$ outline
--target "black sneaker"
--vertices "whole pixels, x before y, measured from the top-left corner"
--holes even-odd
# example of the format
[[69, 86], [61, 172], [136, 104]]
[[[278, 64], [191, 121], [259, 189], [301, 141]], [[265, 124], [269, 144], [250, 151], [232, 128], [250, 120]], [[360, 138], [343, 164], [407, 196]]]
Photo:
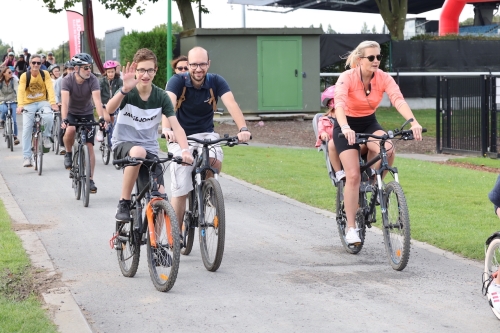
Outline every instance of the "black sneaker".
[[90, 183], [90, 193], [95, 193], [97, 192], [97, 188], [93, 180], [91, 178]]
[[155, 262], [155, 266], [171, 267], [172, 263], [172, 258], [165, 247], [159, 245], [159, 248], [155, 248], [153, 251], [153, 259]]
[[118, 204], [115, 217], [117, 221], [129, 222], [131, 221], [130, 212], [130, 200], [120, 200]]
[[64, 157], [64, 165], [66, 169], [71, 169], [72, 165], [72, 152], [66, 152], [65, 156]]
[[0, 129], [3, 129], [5, 125], [5, 121], [1, 120], [3, 121], [0, 121]]

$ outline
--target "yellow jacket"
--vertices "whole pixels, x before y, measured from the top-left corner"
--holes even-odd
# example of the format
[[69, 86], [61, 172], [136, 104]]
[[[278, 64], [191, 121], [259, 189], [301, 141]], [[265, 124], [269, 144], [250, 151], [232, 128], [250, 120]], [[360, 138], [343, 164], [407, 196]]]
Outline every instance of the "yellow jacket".
[[51, 105], [56, 103], [55, 99], [55, 95], [53, 87], [52, 80], [48, 71], [44, 70], [45, 80], [42, 80], [41, 74], [34, 76], [32, 72], [28, 89], [26, 86], [26, 73], [23, 73], [20, 78], [19, 82], [17, 98], [18, 107], [23, 107], [24, 105], [31, 104], [37, 102], [44, 101], [48, 101]]

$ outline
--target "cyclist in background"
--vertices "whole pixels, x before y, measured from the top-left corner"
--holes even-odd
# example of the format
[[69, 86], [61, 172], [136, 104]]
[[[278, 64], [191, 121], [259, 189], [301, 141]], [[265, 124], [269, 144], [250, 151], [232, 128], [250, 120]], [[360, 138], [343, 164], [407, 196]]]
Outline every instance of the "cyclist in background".
[[[174, 74], [180, 74], [186, 72], [188, 72], [188, 58], [184, 55], [180, 55], [180, 56], [172, 60], [171, 63], [172, 69], [174, 70]], [[168, 85], [168, 81], [164, 89], [166, 90]]]
[[[106, 117], [109, 121], [109, 116], [104, 113], [100, 96], [99, 82], [96, 76], [91, 72], [92, 68], [93, 60], [89, 54], [83, 53], [79, 53], [72, 57], [71, 62], [74, 67], [74, 72], [68, 75], [63, 79], [61, 95], [62, 99], [61, 114], [62, 119], [61, 128], [65, 130], [63, 137], [66, 153], [64, 159], [64, 165], [66, 169], [71, 169], [72, 165], [72, 149], [75, 139], [76, 130], [75, 126], [68, 126], [69, 123], [75, 123], [82, 119], [94, 122], [94, 104], [102, 127]], [[95, 160], [94, 148], [94, 140], [95, 128], [93, 125], [87, 134], [87, 146], [89, 151], [91, 168], [90, 185], [90, 193], [97, 193], [97, 188], [94, 181]]]
[[[157, 129], [164, 115], [169, 118], [181, 148], [179, 154], [185, 163], [192, 163], [193, 160], [184, 131], [176, 119], [172, 103], [163, 90], [152, 83], [157, 71], [157, 57], [151, 50], [142, 48], [135, 53], [132, 64], [127, 63], [122, 74], [123, 86], [107, 103], [107, 112], [112, 113], [118, 108], [122, 111], [118, 113], [112, 141], [113, 145], [114, 159], [121, 159], [127, 156], [133, 157], [152, 158], [159, 154], [158, 133]], [[143, 188], [148, 182], [148, 171], [139, 165], [126, 167], [124, 171], [121, 195], [115, 217], [117, 221], [130, 221], [130, 206], [131, 194], [135, 181], [139, 177], [139, 188]], [[162, 167], [156, 167], [156, 176], [160, 193], [165, 193]]]
[[47, 61], [46, 56], [45, 54], [41, 54], [42, 58], [42, 65], [46, 67], [42, 69], [44, 69], [49, 70], [47, 69], [51, 66], [49, 65], [53, 65], [51, 63]]
[[17, 75], [19, 79], [21, 75], [26, 72], [28, 66], [27, 61], [25, 61], [24, 55], [21, 54], [16, 62], [15, 71], [17, 74]]
[[29, 53], [27, 48], [24, 48], [23, 51], [24, 58], [25, 62], [29, 65], [31, 54]]
[[[116, 68], [118, 64], [117, 62], [112, 60], [107, 60], [103, 65], [105, 70], [105, 74], [100, 80], [100, 85], [101, 101], [105, 107], [108, 102], [123, 85], [123, 82], [119, 75], [117, 75]], [[102, 131], [98, 130], [96, 138], [99, 142], [103, 140], [103, 135]], [[114, 117], [115, 113], [106, 112], [110, 114], [110, 122], [114, 124]]]
[[[494, 278], [493, 282], [489, 286], [487, 292], [487, 297], [495, 315], [500, 319], [500, 270], [493, 274]], [[491, 191], [488, 195], [489, 199], [493, 203], [494, 207], [494, 211], [496, 215], [500, 218], [500, 175], [499, 175], [493, 189]]]
[[31, 137], [34, 120], [34, 115], [37, 110], [43, 110], [42, 116], [45, 127], [43, 134], [45, 147], [50, 147], [51, 143], [51, 134], [53, 119], [52, 110], [58, 110], [55, 100], [55, 96], [53, 87], [49, 73], [45, 70], [43, 79], [41, 73], [41, 56], [35, 53], [31, 58], [31, 67], [29, 84], [27, 85], [27, 73], [22, 74], [19, 83], [17, 98], [18, 105], [16, 113], [20, 114], [24, 108], [26, 111], [23, 115], [23, 156], [24, 158], [23, 167], [32, 167], [31, 155], [32, 157], [31, 144]]
[[[56, 98], [56, 102], [59, 108], [60, 111], [61, 109], [61, 97], [62, 79], [67, 75], [73, 73], [74, 69], [73, 65], [68, 60], [64, 65], [63, 71], [63, 75], [61, 76], [55, 81], [54, 88]], [[62, 145], [61, 143], [59, 153], [60, 155], [64, 155], [66, 154], [66, 150], [63, 143]], [[60, 128], [59, 130], [59, 142], [63, 142], [62, 134], [62, 130]]]
[[[237, 135], [240, 142], [245, 142], [250, 139], [251, 134], [246, 126], [245, 119], [225, 79], [217, 74], [208, 73], [210, 63], [208, 51], [200, 47], [195, 47], [188, 52], [188, 60], [189, 72], [174, 75], [168, 80], [167, 93], [176, 109], [176, 118], [188, 136], [195, 136], [199, 139], [208, 139], [213, 140], [219, 138], [219, 134], [214, 132], [213, 118], [218, 96], [222, 100], [235, 122], [239, 131]], [[170, 165], [172, 198], [171, 203], [176, 213], [180, 228], [182, 227], [186, 205], [187, 194], [193, 189], [191, 175], [193, 166], [181, 166], [177, 164]], [[162, 131], [169, 140], [168, 149], [175, 156], [184, 150], [176, 143], [177, 139], [169, 124], [169, 120], [165, 119]], [[223, 156], [222, 149], [218, 145], [210, 154], [211, 165], [221, 171]], [[186, 101], [182, 102], [184, 97]]]
[[[17, 101], [17, 96], [19, 81], [17, 77], [13, 76], [12, 70], [8, 67], [0, 67], [0, 111], [1, 115], [0, 128], [4, 128], [5, 121], [8, 110], [8, 105], [4, 102], [11, 101]], [[17, 107], [17, 103], [11, 103], [12, 112], [12, 116], [14, 133], [14, 144], [17, 145], [20, 143], [18, 137], [18, 129], [15, 111]]]
[[[361, 176], [359, 166], [359, 145], [355, 143], [355, 133], [369, 133], [382, 136], [385, 132], [375, 117], [375, 112], [382, 99], [384, 91], [388, 94], [392, 104], [406, 120], [413, 118], [411, 129], [416, 140], [422, 140], [422, 129], [402, 95], [399, 88], [393, 78], [387, 73], [379, 69], [381, 57], [379, 43], [372, 41], [363, 41], [350, 54], [346, 60], [346, 67], [350, 65], [350, 69], [342, 73], [337, 81], [334, 95], [336, 120], [333, 139], [346, 175], [344, 195], [345, 210], [347, 219], [347, 232], [345, 238], [347, 243], [354, 244], [361, 242], [355, 222]], [[376, 142], [368, 142], [367, 146], [368, 150], [368, 160], [376, 156], [381, 149]], [[394, 162], [395, 154], [392, 142], [387, 141], [386, 146], [390, 166]], [[344, 133], [345, 138], [338, 138], [339, 133]], [[373, 166], [374, 169], [378, 168], [380, 161]]]
[[12, 51], [8, 53], [8, 55], [1, 66], [12, 66], [14, 69], [16, 65], [16, 61], [14, 51], [13, 53]]
[[52, 52], [48, 52], [47, 59], [47, 63], [48, 61], [51, 65], [55, 65], [57, 63], [55, 57], [54, 57]]
[[48, 69], [50, 76], [54, 83], [60, 76], [60, 66], [56, 64], [52, 64]]

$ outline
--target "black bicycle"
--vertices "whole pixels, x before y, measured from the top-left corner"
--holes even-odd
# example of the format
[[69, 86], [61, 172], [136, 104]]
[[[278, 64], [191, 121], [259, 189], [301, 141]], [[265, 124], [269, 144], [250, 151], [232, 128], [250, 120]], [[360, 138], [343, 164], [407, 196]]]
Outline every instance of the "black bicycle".
[[6, 101], [5, 103], [7, 106], [7, 111], [5, 123], [3, 136], [5, 137], [5, 141], [7, 142], [7, 148], [13, 151], [14, 141], [14, 123], [12, 115], [14, 111], [12, 109], [12, 104], [17, 102], [13, 101]]
[[118, 262], [123, 275], [127, 277], [134, 277], [137, 271], [140, 257], [140, 249], [141, 245], [147, 244], [147, 259], [151, 279], [156, 289], [163, 292], [170, 290], [175, 283], [179, 266], [181, 245], [179, 227], [175, 213], [165, 194], [159, 193], [159, 187], [154, 176], [156, 168], [162, 168], [162, 164], [171, 161], [182, 164], [182, 158], [174, 157], [170, 152], [167, 158], [159, 158], [149, 159], [128, 157], [118, 160], [113, 160], [113, 164], [122, 167], [133, 166], [141, 164], [149, 170], [149, 182], [140, 192], [137, 180], [131, 199], [130, 214], [131, 222], [116, 221], [116, 230], [110, 241], [110, 246], [117, 251]]
[[113, 123], [109, 122], [108, 125], [107, 129], [103, 130], [103, 141], [101, 141], [100, 147], [99, 147], [104, 165], [108, 165], [109, 164], [112, 147], [111, 139], [112, 137], [112, 132], [114, 127]]
[[52, 136], [52, 151], [54, 151], [56, 155], [60, 155], [60, 145], [64, 146], [64, 142], [60, 142], [59, 132], [61, 129], [61, 113], [59, 112], [54, 112], [53, 115], [53, 124], [51, 136]]
[[91, 170], [90, 156], [87, 144], [87, 137], [89, 132], [95, 130], [94, 126], [99, 125], [99, 123], [94, 121], [89, 121], [85, 119], [79, 119], [74, 123], [68, 123], [67, 126], [76, 126], [76, 138], [73, 147], [73, 157], [72, 166], [70, 169], [70, 177], [72, 180], [72, 187], [74, 190], [75, 198], [79, 201], [82, 197], [83, 207], [88, 207], [89, 203]]
[[[50, 149], [45, 148], [43, 141], [44, 124], [44, 120], [42, 116], [44, 110], [36, 110], [33, 116], [34, 118], [31, 141], [32, 159], [34, 163], [34, 167], [35, 171], [38, 171], [38, 175], [42, 175], [43, 157], [44, 153], [48, 153]], [[23, 109], [23, 112], [27, 113], [27, 109]]]
[[[180, 251], [184, 255], [188, 255], [192, 250], [194, 238], [195, 228], [199, 227], [199, 237], [202, 259], [206, 269], [213, 272], [217, 270], [221, 264], [224, 250], [225, 240], [225, 211], [224, 200], [222, 190], [218, 180], [219, 171], [210, 164], [209, 153], [215, 146], [221, 142], [225, 142], [225, 145], [232, 147], [239, 144], [238, 137], [229, 137], [226, 133], [225, 137], [214, 140], [187, 137], [188, 141], [193, 141], [202, 145], [200, 154], [196, 148], [193, 153], [194, 160], [193, 164], [195, 167], [192, 173], [193, 190], [187, 195], [187, 208], [184, 217], [182, 232], [183, 239], [185, 247]], [[207, 177], [207, 173], [213, 174], [213, 177]]]
[[[365, 133], [356, 133], [356, 144], [364, 144], [371, 142], [378, 142], [380, 147], [380, 153], [369, 161], [365, 161], [360, 154], [360, 163], [361, 181], [359, 191], [358, 207], [355, 220], [361, 243], [348, 244], [345, 238], [347, 226], [347, 220], [344, 208], [344, 192], [345, 180], [338, 182], [336, 202], [336, 220], [341, 241], [347, 252], [354, 254], [359, 253], [363, 246], [366, 234], [366, 227], [371, 228], [372, 224], [376, 222], [376, 205], [380, 205], [382, 220], [382, 229], [385, 246], [389, 261], [393, 269], [400, 271], [404, 269], [408, 263], [410, 252], [410, 222], [409, 213], [405, 196], [399, 181], [397, 168], [389, 165], [385, 143], [389, 140], [414, 140], [412, 130], [402, 130], [406, 125], [414, 119], [408, 119], [402, 127], [381, 136]], [[394, 180], [386, 184], [382, 181], [382, 174], [387, 171], [393, 176]], [[381, 160], [380, 166], [373, 175], [370, 166]], [[345, 137], [341, 132], [338, 137]], [[426, 133], [426, 128], [421, 131]]]

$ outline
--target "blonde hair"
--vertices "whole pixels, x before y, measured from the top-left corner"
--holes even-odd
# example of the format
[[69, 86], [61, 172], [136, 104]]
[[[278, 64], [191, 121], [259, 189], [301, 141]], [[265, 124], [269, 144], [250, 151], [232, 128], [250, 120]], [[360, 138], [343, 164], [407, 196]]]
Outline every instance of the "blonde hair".
[[378, 48], [380, 51], [380, 44], [375, 41], [362, 41], [353, 51], [349, 52], [349, 53], [347, 57], [341, 57], [342, 59], [346, 59], [346, 62], [345, 67], [349, 66], [350, 68], [354, 68], [356, 67], [358, 63], [360, 58], [364, 56], [365, 49], [370, 48]]

